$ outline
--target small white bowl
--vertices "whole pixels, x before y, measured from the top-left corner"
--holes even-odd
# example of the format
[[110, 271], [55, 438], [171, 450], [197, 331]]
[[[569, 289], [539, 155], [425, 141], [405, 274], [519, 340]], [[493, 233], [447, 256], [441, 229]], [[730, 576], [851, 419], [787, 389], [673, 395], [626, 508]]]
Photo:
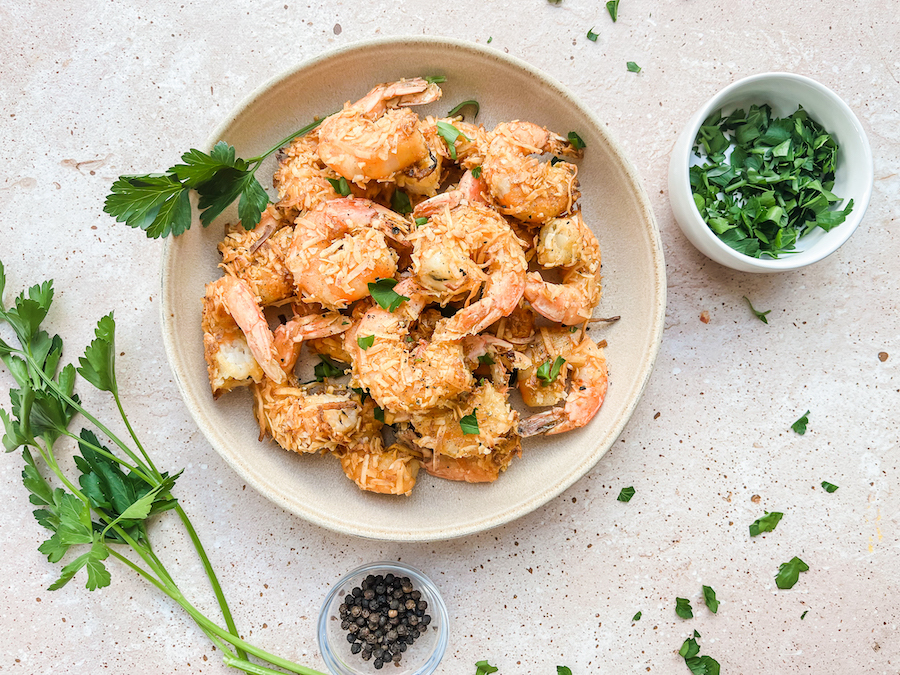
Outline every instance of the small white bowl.
[[[683, 129], [672, 152], [669, 168], [669, 198], [676, 220], [684, 233], [697, 249], [718, 263], [740, 271], [761, 273], [794, 270], [822, 260], [840, 247], [854, 232], [865, 214], [873, 187], [874, 173], [872, 156], [867, 137], [859, 121], [844, 101], [828, 88], [809, 78], [789, 73], [774, 72], [755, 75], [733, 83], [708, 100], [692, 117]], [[796, 245], [797, 253], [784, 254], [777, 259], [751, 257], [736, 251], [720, 240], [701, 217], [693, 199], [689, 176], [689, 167], [700, 162], [692, 151], [699, 128], [714, 111], [721, 109], [724, 117], [736, 109], [768, 103], [775, 117], [785, 117], [795, 113], [799, 104], [836, 139], [839, 149], [833, 192], [844, 200], [842, 206], [853, 199], [854, 206], [844, 223], [827, 232], [817, 227], [800, 238]]]

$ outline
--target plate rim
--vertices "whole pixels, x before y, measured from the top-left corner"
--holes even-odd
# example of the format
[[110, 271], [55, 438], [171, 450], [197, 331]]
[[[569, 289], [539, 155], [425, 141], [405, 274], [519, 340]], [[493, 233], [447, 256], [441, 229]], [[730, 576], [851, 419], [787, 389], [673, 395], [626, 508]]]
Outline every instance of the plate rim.
[[166, 358], [181, 397], [190, 415], [208, 443], [232, 469], [265, 498], [291, 513], [328, 530], [365, 539], [398, 542], [432, 542], [469, 536], [505, 525], [545, 505], [586, 475], [611, 448], [631, 419], [645, 392], [661, 347], [667, 298], [666, 269], [660, 232], [648, 195], [638, 172], [604, 123], [567, 87], [538, 68], [519, 58], [486, 46], [453, 38], [417, 35], [376, 38], [358, 41], [321, 53], [271, 77], [242, 98], [205, 140], [203, 148], [208, 153], [240, 113], [271, 88], [291, 78], [297, 73], [344, 54], [389, 45], [394, 46], [415, 43], [450, 47], [501, 62], [519, 69], [557, 91], [575, 104], [587, 116], [621, 163], [626, 177], [636, 188], [636, 201], [649, 226], [656, 291], [656, 306], [652, 322], [653, 330], [649, 357], [644, 364], [637, 393], [624, 411], [619, 422], [608, 431], [611, 440], [608, 445], [595, 447], [568, 477], [515, 506], [462, 526], [412, 532], [399, 532], [356, 527], [310, 509], [304, 509], [267, 490], [266, 482], [232, 459], [229, 452], [215, 441], [202, 410], [188, 395], [182, 376], [186, 366], [177, 357], [178, 351], [174, 327], [167, 317], [172, 316], [174, 284], [167, 281], [174, 266], [173, 259], [176, 245], [172, 238], [165, 239], [160, 265], [160, 322]]

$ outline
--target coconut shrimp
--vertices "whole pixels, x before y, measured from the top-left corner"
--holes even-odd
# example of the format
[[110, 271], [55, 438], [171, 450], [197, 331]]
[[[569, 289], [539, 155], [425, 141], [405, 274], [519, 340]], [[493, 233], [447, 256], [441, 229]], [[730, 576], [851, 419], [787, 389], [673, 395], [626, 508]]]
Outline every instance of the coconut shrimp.
[[278, 384], [285, 381], [285, 375], [278, 360], [274, 344], [274, 338], [252, 290], [246, 281], [229, 276], [225, 276], [207, 285], [202, 314], [202, 326], [204, 334], [204, 355], [207, 362], [212, 393], [215, 398], [235, 387], [261, 381], [264, 374]]
[[[367, 389], [379, 406], [387, 411], [398, 412], [420, 411], [443, 406], [460, 394], [472, 389], [475, 381], [465, 363], [462, 347], [458, 341], [432, 339], [427, 342], [412, 342], [411, 327], [427, 304], [428, 298], [423, 289], [412, 279], [407, 279], [394, 286], [394, 292], [410, 299], [403, 301], [393, 313], [374, 304], [355, 327], [346, 334], [345, 347], [352, 357], [352, 374], [355, 385]], [[358, 341], [373, 337], [371, 345], [363, 348]], [[435, 333], [439, 333], [442, 325], [439, 321]]]
[[536, 312], [553, 321], [568, 325], [579, 324], [590, 318], [602, 294], [600, 267], [601, 263], [601, 253], [599, 243], [593, 233], [584, 223], [579, 211], [570, 217], [551, 219], [540, 230], [537, 247], [537, 262], [545, 268], [563, 268], [561, 284], [545, 281], [539, 272], [528, 273], [524, 295]]
[[[542, 342], [547, 355], [546, 363], [552, 364], [558, 356], [565, 359], [556, 378], [559, 382], [549, 383], [546, 388], [533, 373], [520, 373], [519, 386], [527, 405], [552, 405], [565, 397], [565, 407], [558, 407], [533, 415], [519, 423], [518, 431], [521, 436], [526, 437], [542, 434], [558, 434], [582, 427], [590, 421], [601, 407], [608, 389], [607, 363], [603, 347], [605, 342], [599, 345], [587, 336], [579, 340], [566, 328], [542, 328], [535, 338], [535, 343]], [[571, 379], [568, 394], [560, 393], [560, 386], [564, 392], [566, 372], [571, 367]], [[534, 366], [539, 368], [540, 364], [536, 356]], [[542, 349], [535, 344], [536, 352]]]
[[529, 222], [542, 222], [570, 211], [580, 195], [577, 182], [577, 167], [567, 162], [542, 162], [529, 155], [547, 152], [577, 158], [583, 154], [561, 137], [533, 123], [514, 121], [499, 124], [490, 134], [482, 166], [483, 175], [493, 199], [501, 213]]
[[500, 473], [506, 470], [514, 457], [521, 454], [521, 439], [516, 436], [504, 440], [491, 454], [456, 458], [436, 453], [431, 453], [430, 457], [424, 457], [422, 465], [426, 472], [434, 476], [448, 480], [475, 483], [493, 482], [499, 477]]
[[[386, 180], [430, 157], [429, 148], [419, 127], [419, 117], [406, 106], [427, 104], [439, 100], [442, 90], [435, 84], [430, 84], [420, 77], [392, 83], [379, 84], [364, 97], [355, 103], [347, 103], [343, 110], [325, 119], [319, 128], [318, 154], [323, 163], [346, 179], [362, 186], [370, 180]], [[428, 171], [432, 170], [430, 160], [425, 165]]]
[[292, 373], [299, 357], [303, 341], [311, 340], [327, 340], [339, 335], [351, 327], [351, 320], [337, 312], [330, 311], [316, 314], [297, 315], [286, 323], [278, 326], [274, 332], [274, 347], [282, 366], [286, 373]]
[[340, 460], [344, 473], [363, 490], [384, 494], [409, 496], [415, 485], [417, 476], [421, 466], [421, 457], [419, 453], [400, 443], [395, 443], [384, 449], [373, 449], [360, 445], [337, 454]]
[[329, 451], [336, 451], [355, 446], [360, 442], [369, 443], [374, 429], [380, 430], [380, 423], [370, 416], [365, 414], [365, 406], [354, 392], [340, 387], [325, 387], [317, 383], [310, 385], [300, 385], [292, 378], [283, 384], [277, 384], [268, 379], [252, 386], [255, 403], [255, 412], [260, 428], [260, 441], [268, 434], [283, 448], [298, 453], [311, 453]]
[[279, 167], [273, 177], [273, 185], [277, 189], [279, 197], [278, 207], [293, 216], [311, 210], [323, 202], [340, 197], [328, 179], [340, 179], [339, 175], [327, 167], [321, 159], [318, 152], [319, 140], [319, 128], [295, 139], [278, 153]]
[[284, 262], [285, 255], [290, 247], [293, 230], [289, 227], [284, 227], [278, 213], [270, 206], [264, 213], [258, 226], [253, 230], [248, 231], [239, 226], [230, 228], [218, 248], [222, 256], [221, 268], [229, 275], [246, 281], [262, 306], [268, 306], [289, 298], [294, 295], [294, 285], [292, 277]]
[[437, 334], [438, 339], [457, 339], [478, 333], [513, 310], [518, 304], [524, 291], [526, 264], [520, 242], [503, 217], [488, 207], [463, 198], [460, 193], [446, 193], [420, 204], [413, 213], [430, 216], [430, 220], [412, 235], [414, 250], [412, 257], [414, 278], [444, 304], [464, 294], [473, 297], [483, 283], [485, 288], [479, 299], [458, 312], [441, 326]]
[[342, 309], [352, 302], [369, 295], [368, 284], [383, 278], [393, 277], [397, 270], [398, 255], [388, 244], [389, 238], [404, 244], [409, 222], [386, 208], [364, 199], [354, 198], [341, 198], [323, 203], [304, 216], [297, 219], [292, 244], [285, 259], [298, 291], [306, 301], [319, 303], [330, 309]]

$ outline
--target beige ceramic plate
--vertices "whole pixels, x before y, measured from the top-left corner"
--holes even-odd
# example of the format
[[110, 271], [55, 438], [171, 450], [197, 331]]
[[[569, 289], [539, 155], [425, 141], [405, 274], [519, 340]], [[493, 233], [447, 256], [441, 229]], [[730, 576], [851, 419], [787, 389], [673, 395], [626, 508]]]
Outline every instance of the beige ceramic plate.
[[[261, 87], [210, 137], [206, 149], [222, 138], [236, 147], [239, 157], [257, 155], [313, 119], [365, 94], [373, 84], [420, 75], [446, 75], [443, 100], [418, 112], [442, 115], [462, 100], [477, 99], [482, 107], [477, 121], [489, 128], [500, 121], [518, 119], [534, 121], [564, 135], [575, 129], [587, 144], [580, 170], [583, 214], [598, 236], [603, 252], [604, 295], [596, 316], [622, 315], [621, 321], [608, 328], [593, 328], [592, 336], [609, 341], [610, 389], [601, 411], [583, 431], [525, 441], [523, 453], [495, 483], [473, 485], [434, 479], [423, 471], [411, 498], [391, 497], [362, 492], [345, 477], [336, 458], [288, 453], [270, 441], [259, 443], [248, 390], [233, 392], [214, 403], [209, 390], [200, 325], [204, 285], [219, 276], [217, 247], [226, 221], [236, 219], [235, 207], [206, 230], [197, 221], [188, 233], [166, 244], [162, 270], [162, 321], [166, 351], [182, 394], [198, 426], [215, 449], [251, 485], [281, 507], [322, 526], [345, 533], [386, 540], [427, 541], [468, 535], [514, 520], [549, 501], [585, 474], [609, 449], [632, 414], [648, 380], [662, 334], [666, 288], [663, 256], [657, 226], [637, 174], [599, 121], [563, 87], [533, 67], [493, 49], [445, 39], [411, 38], [360, 43], [312, 60]], [[274, 163], [259, 169], [260, 182], [269, 186]]]

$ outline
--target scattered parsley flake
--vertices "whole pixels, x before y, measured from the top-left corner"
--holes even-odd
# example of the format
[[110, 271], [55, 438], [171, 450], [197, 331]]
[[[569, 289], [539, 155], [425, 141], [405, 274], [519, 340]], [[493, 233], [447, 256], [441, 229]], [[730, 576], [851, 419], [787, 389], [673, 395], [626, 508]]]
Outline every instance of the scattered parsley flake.
[[618, 501], [626, 503], [630, 501], [635, 494], [635, 490], [633, 486], [622, 488], [617, 498]]
[[821, 485], [828, 493], [832, 493], [839, 489], [839, 486], [833, 484], [826, 481], [822, 481]]
[[473, 119], [477, 118], [480, 111], [480, 106], [477, 100], [471, 99], [460, 103], [448, 112], [448, 117], [453, 117], [457, 115], [463, 108], [468, 107], [473, 107], [475, 111], [474, 114]]
[[327, 178], [333, 189], [339, 194], [344, 197], [350, 196], [351, 192], [349, 185], [345, 177], [342, 176], [338, 179]]
[[678, 616], [683, 619], [688, 619], [693, 618], [693, 614], [690, 602], [687, 598], [676, 598], [676, 606], [675, 611]]
[[765, 512], [764, 516], [759, 518], [749, 526], [750, 535], [751, 537], [756, 536], [763, 532], [769, 532], [774, 530], [783, 516], [783, 513], [779, 512]]
[[374, 409], [373, 414], [374, 418], [381, 423], [385, 423], [385, 417], [384, 410], [377, 406]]
[[747, 303], [752, 312], [758, 319], [764, 323], [768, 324], [768, 321], [766, 317], [772, 310], [768, 310], [764, 312], [760, 312], [755, 309], [747, 296], [742, 296]]
[[314, 370], [316, 381], [323, 382], [326, 378], [339, 377], [345, 374], [345, 369], [340, 363], [335, 361], [328, 356], [319, 354], [320, 363], [315, 366]]
[[705, 604], [709, 608], [711, 612], [716, 613], [720, 603], [716, 598], [716, 592], [709, 586], [704, 585], [702, 587]]
[[596, 42], [598, 38], [598, 34], [593, 32], [593, 26], [587, 33], [587, 39], [593, 42]]
[[476, 663], [476, 675], [489, 675], [498, 671], [498, 668], [490, 665], [487, 660], [483, 660]]
[[457, 128], [453, 125], [445, 122], [439, 121], [436, 125], [438, 133], [444, 140], [447, 146], [451, 159], [457, 160], [457, 153], [455, 145], [457, 139], [461, 136], [468, 141], [472, 140], [464, 134]]
[[378, 305], [390, 312], [394, 312], [404, 301], [408, 301], [411, 298], [396, 293], [393, 289], [398, 283], [396, 279], [386, 278], [377, 281], [368, 283], [368, 289], [372, 297]]
[[617, 22], [617, 15], [619, 0], [610, 0], [606, 3], [606, 7], [611, 18], [613, 22]]
[[632, 621], [635, 622], [639, 621], [641, 619], [642, 613], [643, 612], [639, 611], [633, 616]]
[[805, 414], [791, 425], [791, 429], [800, 435], [805, 435], [809, 421], [808, 416], [811, 413], [808, 409]]
[[463, 416], [460, 420], [460, 425], [462, 432], [466, 435], [479, 434], [480, 432], [476, 415], [477, 411], [476, 407], [469, 415]]
[[482, 171], [482, 167], [479, 165], [472, 169], [472, 176], [477, 179], [481, 177]]
[[567, 137], [569, 142], [573, 148], [578, 149], [582, 149], [586, 147], [585, 143], [578, 133], [574, 131], [570, 131]]
[[801, 620], [803, 620], [807, 614], [809, 610], [805, 610], [801, 615]]
[[548, 361], [540, 365], [536, 371], [536, 375], [539, 380], [541, 380], [542, 386], [547, 386], [556, 380], [560, 372], [562, 366], [565, 362], [565, 359], [561, 356], [557, 356], [552, 364]]
[[628, 61], [626, 65], [628, 72], [640, 73], [642, 69], [636, 63], [632, 61]]
[[789, 561], [780, 565], [778, 573], [776, 576], [776, 584], [779, 589], [790, 589], [795, 585], [799, 578], [799, 573], [809, 571], [809, 566], [798, 557], [794, 557]]
[[358, 337], [357, 342], [358, 346], [365, 351], [373, 345], [375, 337], [374, 335], [370, 335], [365, 337]]
[[489, 365], [496, 364], [492, 357], [488, 354], [483, 354], [477, 358], [478, 362], [482, 364]]
[[429, 221], [429, 217], [418, 217], [414, 219], [417, 227], [421, 226], [425, 224]]
[[447, 80], [446, 76], [427, 76], [423, 79], [429, 84], [441, 84], [446, 82]]
[[489, 37], [487, 41], [487, 44], [490, 44], [492, 42], [493, 38], [491, 37]]
[[557, 675], [572, 675], [572, 672], [570, 668], [566, 666], [557, 666]]
[[409, 196], [404, 192], [396, 189], [391, 198], [391, 209], [401, 215], [406, 215], [412, 212], [412, 207]]

